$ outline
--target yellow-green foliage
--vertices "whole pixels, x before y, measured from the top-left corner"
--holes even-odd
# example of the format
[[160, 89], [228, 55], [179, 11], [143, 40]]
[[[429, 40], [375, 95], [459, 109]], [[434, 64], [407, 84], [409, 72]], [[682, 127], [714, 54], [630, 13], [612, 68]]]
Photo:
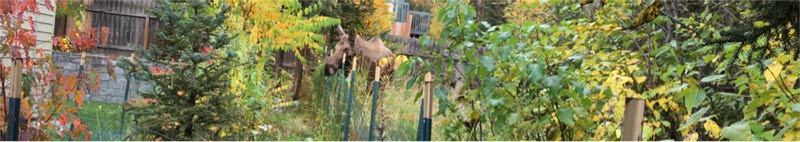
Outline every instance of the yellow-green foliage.
[[[374, 12], [369, 12], [363, 13], [361, 21], [364, 26], [361, 29], [357, 29], [357, 31], [360, 35], [367, 36], [375, 36], [383, 32], [389, 31], [394, 23], [394, 14], [389, 12], [389, 8], [387, 3], [383, 0], [353, 0], [353, 3], [358, 7], [371, 10]], [[371, 1], [371, 5], [366, 2]]]
[[[665, 1], [604, 1], [604, 6], [591, 10], [582, 9], [579, 1], [535, 1], [519, 1], [507, 9], [508, 24], [492, 26], [475, 20], [475, 10], [462, 1], [452, 1], [435, 13], [443, 26], [439, 38], [423, 37], [419, 41], [445, 43], [453, 46], [442, 47], [452, 52], [465, 54], [458, 62], [436, 52], [431, 52], [434, 60], [420, 60], [423, 70], [435, 69], [438, 76], [463, 75], [466, 87], [456, 90], [440, 86], [433, 91], [441, 105], [436, 119], [442, 119], [441, 139], [452, 140], [620, 140], [622, 133], [622, 118], [626, 98], [640, 98], [645, 100], [643, 140], [797, 140], [800, 132], [800, 102], [796, 83], [800, 75], [796, 34], [797, 21], [783, 21], [766, 16], [773, 11], [761, 7], [780, 7], [798, 3], [736, 1], [728, 3], [737, 7], [728, 9], [742, 15], [732, 15], [711, 10], [660, 12], [670, 5], [684, 5]], [[462, 72], [451, 67], [460, 62], [465, 66]], [[730, 24], [733, 17], [743, 21], [744, 25]], [[434, 84], [444, 84], [452, 78], [440, 78]], [[686, 5], [708, 7], [714, 4], [692, 3]], [[403, 66], [397, 72], [402, 72], [415, 66]], [[589, 11], [594, 12], [594, 16], [588, 16]]]
[[247, 66], [240, 67], [235, 69], [230, 73], [234, 94], [244, 94], [260, 96], [269, 93], [266, 81], [277, 81], [269, 78], [273, 77], [264, 69], [273, 60], [271, 54], [275, 51], [289, 51], [294, 52], [302, 61], [306, 60], [298, 53], [305, 48], [309, 48], [313, 51], [321, 51], [325, 42], [323, 36], [316, 33], [322, 28], [338, 24], [339, 20], [321, 16], [309, 17], [305, 15], [319, 6], [315, 4], [305, 8], [296, 0], [256, 1], [225, 0], [227, 1], [221, 1], [231, 6], [232, 10], [226, 23], [230, 28], [231, 32], [235, 32], [239, 33], [237, 39], [230, 50], [237, 55], [239, 61], [247, 63]]

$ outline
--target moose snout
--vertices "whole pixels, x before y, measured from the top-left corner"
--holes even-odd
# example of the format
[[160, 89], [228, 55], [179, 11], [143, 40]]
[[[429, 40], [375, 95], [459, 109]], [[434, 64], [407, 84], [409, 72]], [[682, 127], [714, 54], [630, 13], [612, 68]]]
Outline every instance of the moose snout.
[[325, 67], [325, 74], [326, 76], [330, 76], [334, 74], [335, 74], [336, 70], [336, 65], [330, 64], [326, 64]]

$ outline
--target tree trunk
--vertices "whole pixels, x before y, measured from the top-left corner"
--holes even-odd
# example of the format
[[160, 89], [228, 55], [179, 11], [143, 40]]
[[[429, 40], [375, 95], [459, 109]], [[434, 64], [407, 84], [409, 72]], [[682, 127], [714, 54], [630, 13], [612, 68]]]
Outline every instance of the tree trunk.
[[[297, 57], [296, 62], [295, 60], [294, 72], [295, 76], [294, 85], [294, 94], [292, 98], [292, 100], [298, 100], [300, 97], [300, 89], [302, 85], [303, 77], [303, 72], [304, 64], [300, 61], [300, 57]], [[303, 48], [305, 49], [301, 49], [300, 54], [301, 56], [306, 57], [307, 48]]]

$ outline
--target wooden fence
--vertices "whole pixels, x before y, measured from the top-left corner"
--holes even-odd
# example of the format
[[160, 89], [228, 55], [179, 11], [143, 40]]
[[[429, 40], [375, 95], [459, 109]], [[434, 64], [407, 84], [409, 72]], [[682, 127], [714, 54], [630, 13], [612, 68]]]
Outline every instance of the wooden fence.
[[110, 0], [106, 1], [94, 1], [87, 9], [88, 14], [87, 21], [91, 22], [91, 27], [108, 27], [110, 30], [110, 34], [107, 45], [99, 47], [102, 48], [131, 51], [133, 50], [135, 46], [148, 46], [152, 39], [155, 39], [155, 30], [158, 29], [158, 23], [154, 16], [147, 13], [145, 9], [149, 8], [156, 7], [155, 1], [139, 0], [123, 1]]

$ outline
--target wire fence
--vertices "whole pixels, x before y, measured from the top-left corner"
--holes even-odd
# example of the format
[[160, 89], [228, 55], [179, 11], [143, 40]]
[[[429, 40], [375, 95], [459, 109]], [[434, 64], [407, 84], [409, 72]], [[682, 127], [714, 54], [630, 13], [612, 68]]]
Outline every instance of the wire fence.
[[340, 71], [335, 76], [327, 78], [324, 94], [325, 98], [325, 106], [328, 110], [333, 115], [336, 122], [342, 130], [338, 140], [373, 140], [380, 139], [374, 136], [376, 132], [374, 131], [377, 124], [373, 123], [376, 113], [374, 108], [379, 104], [375, 104], [378, 99], [375, 99], [379, 92], [372, 90], [376, 87], [379, 87], [379, 84], [372, 85], [373, 88], [367, 88], [367, 84], [373, 82], [367, 80], [365, 75], [366, 71], [351, 70], [343, 64]]
[[[346, 74], [344, 71], [339, 72], [336, 76], [326, 78], [327, 83], [325, 89], [325, 106], [338, 123], [342, 133], [336, 140], [369, 140], [380, 139], [380, 136], [374, 139], [375, 126], [378, 121], [374, 119], [383, 117], [375, 117], [375, 108], [376, 102], [369, 100], [381, 100], [373, 98], [380, 92], [373, 92], [373, 88], [366, 88], [374, 82], [367, 80], [367, 71], [353, 70]], [[102, 104], [101, 106], [85, 106], [81, 111], [87, 110], [86, 107], [105, 107], [95, 109], [91, 111], [76, 113], [71, 116], [80, 118], [84, 124], [90, 125], [88, 128], [91, 133], [89, 139], [82, 137], [73, 139], [66, 136], [57, 136], [56, 131], [49, 132], [54, 140], [71, 141], [94, 141], [98, 140], [107, 141], [117, 141], [128, 140], [127, 136], [136, 132], [142, 132], [163, 137], [163, 140], [175, 140], [156, 131], [136, 126], [132, 122], [132, 117], [125, 114], [122, 105], [129, 99], [133, 97], [132, 93], [136, 92], [128, 89], [133, 84], [124, 82], [132, 79], [129, 75], [121, 78], [127, 80], [122, 82], [125, 86], [116, 86], [121, 88], [125, 88], [126, 95], [121, 104], [115, 104], [120, 102]], [[76, 72], [80, 73], [84, 71], [82, 65]], [[342, 70], [351, 70], [343, 65]], [[69, 129], [69, 126], [60, 126], [65, 129]], [[377, 84], [372, 87], [380, 87]]]

